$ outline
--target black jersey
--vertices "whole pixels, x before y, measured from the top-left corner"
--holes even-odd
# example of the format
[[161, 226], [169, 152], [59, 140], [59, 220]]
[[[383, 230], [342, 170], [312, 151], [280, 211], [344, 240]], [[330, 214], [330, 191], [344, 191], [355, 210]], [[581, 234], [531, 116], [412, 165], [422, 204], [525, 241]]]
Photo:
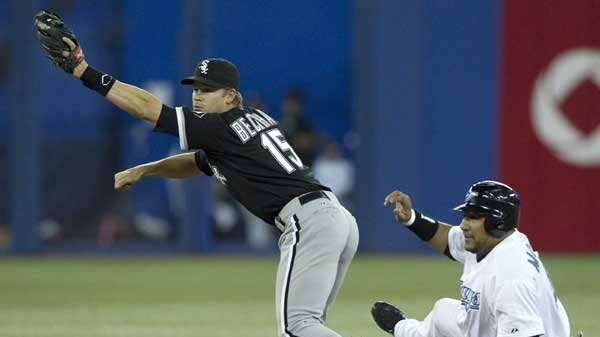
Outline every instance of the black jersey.
[[223, 183], [237, 200], [251, 212], [268, 223], [273, 224], [275, 218], [283, 207], [292, 199], [308, 192], [320, 190], [331, 190], [320, 184], [313, 176], [311, 169], [305, 166], [286, 140], [276, 121], [260, 110], [249, 108], [235, 108], [223, 113], [205, 113], [195, 112], [186, 107], [173, 108], [163, 105], [155, 130], [172, 134], [179, 137], [181, 150], [200, 149], [196, 154], [196, 163], [203, 172], [209, 175], [213, 175]]

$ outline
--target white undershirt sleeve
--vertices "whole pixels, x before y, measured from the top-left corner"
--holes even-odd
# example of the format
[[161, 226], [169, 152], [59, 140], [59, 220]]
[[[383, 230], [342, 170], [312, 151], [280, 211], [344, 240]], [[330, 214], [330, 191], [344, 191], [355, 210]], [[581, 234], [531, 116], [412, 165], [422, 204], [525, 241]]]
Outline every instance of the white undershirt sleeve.
[[181, 150], [185, 151], [189, 149], [187, 138], [187, 133], [185, 119], [184, 112], [182, 107], [175, 107], [177, 119], [179, 134], [180, 146]]
[[448, 245], [450, 253], [455, 260], [460, 262], [464, 265], [466, 256], [464, 237], [463, 233], [459, 226], [453, 226], [450, 230], [448, 234]]

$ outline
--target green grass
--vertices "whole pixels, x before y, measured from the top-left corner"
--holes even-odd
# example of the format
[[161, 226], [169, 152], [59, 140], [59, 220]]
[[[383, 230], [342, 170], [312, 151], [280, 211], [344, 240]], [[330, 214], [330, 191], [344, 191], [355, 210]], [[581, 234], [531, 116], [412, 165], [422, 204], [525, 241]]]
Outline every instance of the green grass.
[[[10, 258], [0, 259], [0, 337], [25, 337], [168, 336], [255, 337], [276, 336], [274, 309], [274, 278], [277, 258], [204, 257], [189, 257], [161, 258]], [[357, 257], [353, 264], [337, 301], [329, 314], [328, 325], [347, 337], [387, 336], [371, 322], [369, 308], [374, 300], [384, 299], [395, 303], [415, 318], [423, 318], [439, 297], [457, 297], [461, 266], [444, 258], [405, 256]], [[589, 337], [600, 329], [596, 311], [600, 305], [600, 256], [544, 256], [543, 260], [551, 275], [558, 293], [568, 312], [573, 331], [582, 327]]]

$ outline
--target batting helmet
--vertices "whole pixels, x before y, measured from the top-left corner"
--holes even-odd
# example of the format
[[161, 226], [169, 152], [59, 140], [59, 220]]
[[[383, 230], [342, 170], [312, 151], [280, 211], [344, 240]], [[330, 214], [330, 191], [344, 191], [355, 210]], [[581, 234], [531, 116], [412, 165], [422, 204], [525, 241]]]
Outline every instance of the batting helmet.
[[[503, 235], [507, 232], [519, 226], [520, 208], [520, 200], [517, 192], [507, 185], [496, 181], [487, 180], [473, 184], [470, 188], [466, 195], [464, 204], [457, 206], [452, 210], [464, 213], [470, 212], [483, 215], [485, 219], [484, 225], [487, 232], [494, 237], [499, 237]], [[502, 228], [498, 227], [503, 224]]]

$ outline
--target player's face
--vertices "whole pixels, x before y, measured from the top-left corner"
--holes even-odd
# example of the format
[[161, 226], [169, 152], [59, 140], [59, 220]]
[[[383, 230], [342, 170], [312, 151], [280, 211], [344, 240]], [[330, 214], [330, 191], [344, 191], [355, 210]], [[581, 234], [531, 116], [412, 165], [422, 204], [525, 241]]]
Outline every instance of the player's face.
[[494, 244], [493, 239], [486, 231], [484, 226], [485, 218], [479, 214], [473, 213], [464, 213], [460, 227], [463, 232], [465, 240], [465, 249], [471, 253], [478, 254], [485, 252], [493, 247]]
[[227, 111], [231, 108], [228, 105], [230, 93], [230, 89], [220, 88], [215, 88], [197, 83], [193, 85], [192, 102], [194, 111], [210, 113], [219, 113]]

